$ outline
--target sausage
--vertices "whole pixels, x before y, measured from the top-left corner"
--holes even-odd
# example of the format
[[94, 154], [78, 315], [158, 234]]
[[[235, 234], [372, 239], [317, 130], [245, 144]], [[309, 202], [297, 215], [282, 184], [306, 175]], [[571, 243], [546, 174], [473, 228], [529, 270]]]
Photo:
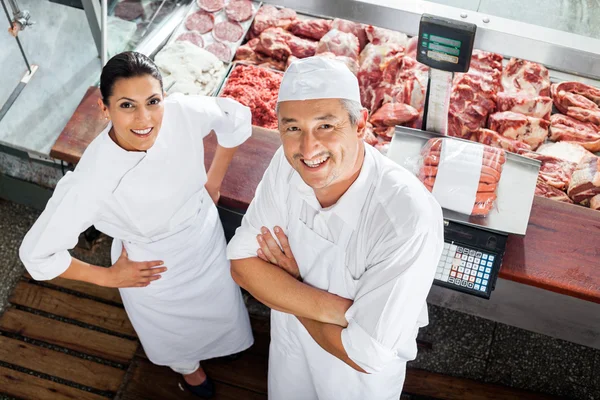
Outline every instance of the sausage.
[[[439, 153], [438, 155], [430, 154], [426, 156], [425, 155], [423, 163], [429, 166], [438, 166], [440, 161]], [[497, 161], [493, 159], [489, 159], [483, 158], [482, 163], [483, 165], [488, 166], [498, 171], [502, 172], [502, 164]]]
[[[483, 156], [483, 160], [486, 161], [486, 160], [493, 161], [502, 165], [504, 164], [506, 160], [505, 155], [499, 155], [494, 153], [486, 152], [484, 150]], [[438, 159], [442, 158], [441, 157], [441, 151], [437, 150], [433, 150], [435, 151], [429, 151], [422, 155], [425, 157], [434, 157]]]
[[472, 216], [484, 216], [488, 215], [491, 210], [493, 209], [494, 203], [492, 202], [487, 202], [485, 203], [475, 203], [473, 209], [471, 213]]
[[[493, 183], [490, 183], [480, 182], [478, 186], [477, 192], [495, 192], [497, 188], [497, 184]], [[422, 183], [431, 190], [432, 192], [435, 181], [435, 177], [431, 176], [426, 176], [422, 181]]]

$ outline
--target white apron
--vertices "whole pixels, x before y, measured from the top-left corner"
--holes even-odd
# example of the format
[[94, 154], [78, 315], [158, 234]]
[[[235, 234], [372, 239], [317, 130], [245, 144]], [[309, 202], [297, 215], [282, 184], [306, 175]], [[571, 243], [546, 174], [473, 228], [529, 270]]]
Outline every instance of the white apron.
[[[314, 399], [327, 400], [398, 400], [404, 381], [406, 363], [399, 360], [377, 374], [366, 374], [358, 372], [336, 357], [328, 353], [318, 345], [295, 316], [277, 311], [271, 311], [271, 336], [268, 391], [270, 400], [310, 400]], [[312, 286], [349, 299], [354, 299], [356, 292], [356, 281], [346, 266], [346, 251], [353, 231], [349, 229], [342, 229], [336, 244], [322, 237], [307, 226], [306, 212], [307, 204], [295, 189], [291, 189], [288, 201], [292, 204], [287, 232], [291, 248], [304, 281]], [[367, 205], [375, 189], [372, 185], [366, 203]]]
[[[162, 278], [143, 288], [130, 288], [120, 289], [125, 308], [149, 359], [157, 365], [177, 366], [194, 365], [198, 361], [231, 354], [247, 349], [253, 342], [248, 315], [239, 288], [231, 278], [229, 262], [225, 255], [226, 243], [217, 210], [209, 196], [205, 191], [203, 207], [194, 224], [176, 235], [148, 245], [124, 242], [130, 260], [163, 260], [169, 269]], [[114, 239], [111, 253], [113, 264], [120, 255], [122, 241]]]

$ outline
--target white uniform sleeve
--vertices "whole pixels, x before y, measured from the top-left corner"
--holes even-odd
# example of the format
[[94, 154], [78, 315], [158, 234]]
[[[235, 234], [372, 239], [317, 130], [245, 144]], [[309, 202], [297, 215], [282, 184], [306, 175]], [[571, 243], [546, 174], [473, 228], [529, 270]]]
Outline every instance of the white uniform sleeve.
[[272, 230], [276, 225], [284, 229], [287, 225], [287, 214], [285, 210], [285, 185], [291, 167], [286, 169], [284, 165], [289, 165], [283, 154], [283, 150], [281, 147], [275, 154], [262, 179], [257, 188], [255, 196], [243, 218], [241, 226], [237, 228], [236, 233], [228, 245], [227, 254], [229, 260], [256, 257], [259, 246], [256, 238], [262, 226], [265, 226]]
[[418, 330], [418, 318], [426, 304], [426, 298], [432, 283], [443, 246], [443, 222], [440, 207], [436, 205], [437, 211], [421, 216], [413, 214], [413, 221], [395, 230], [398, 234], [380, 240], [374, 247], [368, 260], [369, 268], [359, 279], [354, 303], [347, 312], [348, 327], [342, 331], [342, 342], [348, 356], [368, 373], [375, 373], [384, 369], [386, 365], [398, 358], [408, 361], [415, 358], [416, 346], [415, 341]]
[[175, 101], [184, 109], [184, 115], [188, 116], [191, 131], [202, 130], [202, 139], [213, 130], [215, 131], [219, 145], [228, 148], [237, 147], [246, 141], [252, 135], [252, 116], [249, 108], [230, 98], [223, 98], [191, 95], [176, 94], [169, 96], [169, 100]]
[[97, 198], [77, 184], [78, 178], [75, 173], [69, 172], [59, 182], [52, 197], [47, 204], [45, 209], [26, 235], [20, 247], [19, 254], [21, 260], [32, 277], [37, 280], [50, 280], [60, 275], [67, 270], [71, 262], [71, 256], [68, 251], [77, 245], [79, 234], [87, 229], [96, 221], [97, 209]]

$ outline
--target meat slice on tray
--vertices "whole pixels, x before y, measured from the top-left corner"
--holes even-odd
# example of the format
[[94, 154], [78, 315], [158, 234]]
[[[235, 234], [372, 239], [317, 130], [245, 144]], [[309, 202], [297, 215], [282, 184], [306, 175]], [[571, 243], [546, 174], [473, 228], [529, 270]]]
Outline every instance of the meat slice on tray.
[[598, 103], [600, 103], [600, 90], [585, 84], [577, 82], [564, 82], [552, 85], [552, 92], [554, 103], [558, 110], [564, 114], [583, 122], [589, 122], [597, 125], [600, 131], [600, 107]]
[[533, 152], [524, 152], [520, 155], [540, 161], [541, 163], [539, 174], [539, 179], [541, 179], [549, 185], [560, 190], [567, 190], [572, 175], [578, 164], [558, 158]]
[[248, 20], [252, 17], [253, 11], [253, 3], [249, 0], [231, 0], [225, 8], [225, 12], [228, 19], [238, 22], [243, 22]]
[[[553, 85], [553, 94], [562, 91], [568, 92], [580, 95], [590, 100], [596, 104], [596, 105], [600, 106], [600, 89], [594, 87], [583, 83], [572, 81], [568, 81], [566, 82], [562, 82], [558, 84]], [[559, 105], [556, 106], [559, 107]]]
[[558, 142], [554, 143], [548, 143], [544, 144], [535, 151], [540, 154], [554, 157], [577, 164], [584, 158], [593, 155], [593, 154], [580, 145], [575, 143], [565, 142]]
[[540, 64], [520, 59], [512, 58], [503, 70], [502, 77], [502, 84], [505, 92], [512, 93], [525, 93], [536, 96], [550, 96], [550, 82], [548, 70]]
[[292, 22], [297, 19], [297, 15], [295, 11], [290, 9], [285, 8], [279, 9], [271, 5], [263, 5], [258, 11], [255, 16], [253, 24], [251, 29], [252, 37], [256, 37], [262, 33], [265, 30], [272, 27], [280, 27], [285, 29], [289, 27]]
[[322, 37], [317, 46], [316, 53], [317, 54], [328, 52], [332, 53], [338, 56], [345, 56], [357, 60], [359, 59], [360, 47], [358, 38], [353, 34], [340, 31], [336, 29], [333, 29]]
[[513, 93], [499, 92], [497, 95], [497, 110], [501, 112], [504, 111], [510, 111], [522, 114], [528, 116], [550, 120], [550, 117], [553, 103], [551, 97], [541, 96], [533, 96], [528, 94], [520, 93], [515, 94]]
[[198, 7], [205, 11], [210, 12], [216, 12], [221, 10], [224, 6], [224, 0], [197, 0]]
[[560, 114], [551, 115], [550, 136], [551, 141], [561, 141], [574, 142], [579, 144], [591, 152], [596, 152], [600, 151], [600, 131], [596, 125], [589, 123], [582, 122], [576, 119]]
[[548, 136], [548, 129], [551, 124], [547, 121], [539, 118], [531, 117], [508, 111], [490, 115], [489, 120], [489, 128], [508, 138], [521, 141], [527, 143], [531, 148], [535, 150], [545, 141]]
[[223, 62], [229, 62], [231, 59], [231, 51], [230, 47], [222, 43], [218, 42], [214, 42], [209, 44], [205, 49], [213, 54]]
[[578, 165], [572, 176], [567, 193], [574, 202], [585, 205], [589, 205], [589, 201], [600, 193], [600, 157], [590, 156], [582, 160]]
[[360, 47], [359, 52], [367, 45], [368, 41], [364, 25], [360, 23], [355, 22], [337, 18], [332, 21], [331, 29], [335, 29], [342, 32], [350, 33], [354, 35], [358, 38]]
[[475, 131], [471, 132], [470, 136], [465, 138], [467, 139], [481, 143], [492, 147], [504, 149], [504, 150], [515, 153], [520, 153], [524, 151], [531, 151], [531, 146], [523, 142], [505, 137], [492, 130], [480, 128]]
[[332, 21], [330, 20], [321, 19], [303, 20], [297, 19], [292, 22], [288, 28], [291, 33], [298, 36], [315, 40], [319, 40], [328, 32], [332, 29]]
[[400, 32], [387, 29], [383, 28], [375, 27], [370, 25], [365, 28], [365, 31], [368, 39], [371, 44], [375, 45], [379, 45], [387, 43], [393, 43], [402, 47], [406, 48], [408, 44], [408, 38], [406, 34]]
[[198, 11], [188, 16], [185, 22], [185, 26], [188, 30], [197, 32], [203, 34], [210, 32], [214, 26], [214, 16], [210, 13], [203, 11]]
[[213, 31], [213, 35], [217, 40], [235, 43], [241, 39], [244, 31], [242, 26], [237, 22], [227, 20], [215, 24]]
[[191, 43], [201, 48], [204, 46], [204, 42], [201, 34], [197, 32], [186, 32], [182, 34], [177, 38], [177, 41], [186, 41]]

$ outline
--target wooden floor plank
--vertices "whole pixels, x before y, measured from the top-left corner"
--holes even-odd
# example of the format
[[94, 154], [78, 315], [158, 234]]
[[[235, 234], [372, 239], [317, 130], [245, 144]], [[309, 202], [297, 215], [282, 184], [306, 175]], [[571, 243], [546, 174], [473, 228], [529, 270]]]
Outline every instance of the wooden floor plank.
[[214, 380], [236, 386], [247, 388], [256, 392], [267, 394], [267, 381], [268, 357], [266, 354], [260, 355], [249, 353], [245, 353], [238, 359], [234, 361], [230, 361], [225, 359], [215, 359], [202, 362], [202, 365], [207, 374]]
[[0, 329], [10, 332], [17, 333], [26, 337], [46, 342], [80, 352], [120, 363], [130, 363], [138, 346], [138, 341], [114, 336], [38, 315], [12, 308], [8, 308], [0, 319]]
[[407, 372], [403, 391], [410, 394], [433, 397], [442, 400], [504, 400], [508, 399], [531, 400], [557, 400], [557, 397], [550, 396], [521, 390], [499, 385], [489, 384], [472, 380], [448, 376], [415, 369], [408, 369]]
[[41, 399], [64, 400], [105, 400], [106, 398], [101, 396], [58, 383], [21, 372], [2, 367], [0, 367], [0, 394], [26, 399]]
[[[57, 278], [48, 281], [44, 281], [44, 283], [81, 293], [115, 303], [122, 304], [122, 300], [119, 293], [119, 290], [115, 288], [111, 288], [103, 287], [84, 282], [61, 278]], [[27, 273], [23, 276], [27, 279], [33, 280], [33, 278]]]
[[81, 384], [90, 387], [104, 391], [117, 391], [125, 375], [126, 371], [45, 348], [37, 346], [4, 336], [0, 336], [0, 359], [6, 363], [11, 364]]
[[[134, 362], [133, 373], [130, 380], [126, 385], [121, 395], [122, 400], [196, 400], [199, 398], [184, 389], [182, 391], [181, 380], [181, 376], [168, 368], [157, 366], [144, 359], [137, 358]], [[262, 394], [225, 384], [217, 381], [215, 382], [216, 390], [215, 400], [267, 400], [266, 394]]]
[[9, 299], [10, 303], [32, 308], [93, 325], [115, 332], [134, 336], [135, 332], [123, 308], [101, 303], [88, 299], [82, 298], [52, 289], [21, 281], [18, 285]]

